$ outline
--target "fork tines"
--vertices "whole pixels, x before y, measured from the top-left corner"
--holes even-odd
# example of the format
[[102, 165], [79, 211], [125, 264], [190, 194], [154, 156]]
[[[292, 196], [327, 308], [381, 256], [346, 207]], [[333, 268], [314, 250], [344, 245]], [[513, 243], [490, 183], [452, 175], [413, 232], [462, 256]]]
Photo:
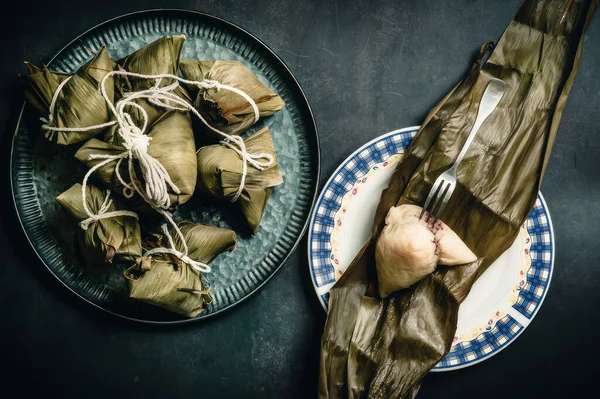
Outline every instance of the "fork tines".
[[448, 202], [454, 188], [452, 183], [444, 179], [441, 175], [434, 183], [430, 191], [420, 216], [421, 219], [427, 211], [430, 215], [437, 215], [441, 214]]

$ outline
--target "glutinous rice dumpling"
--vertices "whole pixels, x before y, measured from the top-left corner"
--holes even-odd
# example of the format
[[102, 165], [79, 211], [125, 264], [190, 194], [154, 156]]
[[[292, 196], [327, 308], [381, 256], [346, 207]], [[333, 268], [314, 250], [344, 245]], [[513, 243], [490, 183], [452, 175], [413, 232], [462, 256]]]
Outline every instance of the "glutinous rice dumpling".
[[448, 266], [452, 266], [474, 262], [477, 257], [456, 234], [446, 224], [426, 213], [421, 220], [420, 216], [422, 207], [406, 204], [390, 208], [386, 218], [384, 227], [376, 245], [375, 257], [380, 295], [384, 297], [401, 289], [409, 287], [433, 272], [438, 264]]
[[[241, 62], [225, 60], [207, 61], [183, 60], [180, 64], [180, 68], [185, 79], [196, 81], [216, 81], [222, 84], [234, 87], [246, 93], [256, 104], [261, 118], [272, 115], [283, 108], [285, 104], [280, 97], [266, 86], [245, 66]], [[211, 126], [231, 135], [240, 135], [255, 123], [256, 116], [253, 108], [246, 99], [238, 94], [228, 90], [210, 89], [200, 89], [191, 86], [188, 90], [192, 97], [194, 106], [203, 116]], [[213, 132], [207, 131], [212, 136]]]
[[278, 166], [270, 130], [266, 127], [244, 140], [247, 152], [257, 154], [269, 154], [274, 160], [271, 166], [261, 170], [248, 165], [246, 176], [243, 176], [243, 159], [235, 150], [219, 144], [202, 147], [197, 151], [198, 175], [198, 189], [214, 199], [228, 201], [232, 200], [238, 191], [243, 180], [243, 188], [236, 202], [253, 232], [257, 233], [267, 202], [275, 186], [282, 184], [283, 180]]
[[[90, 62], [84, 65], [74, 74], [70, 74], [49, 71], [47, 67], [40, 68], [26, 62], [30, 74], [22, 77], [28, 81], [29, 86], [25, 94], [27, 101], [43, 114], [47, 125], [53, 129], [70, 128], [83, 128], [96, 125], [106, 124], [114, 119], [107, 103], [100, 91], [101, 82], [107, 74], [115, 69], [115, 63], [110, 59], [107, 50], [103, 47]], [[50, 140], [62, 145], [78, 143], [112, 128], [105, 127], [87, 131], [73, 132], [75, 131], [46, 130], [46, 137]], [[113, 78], [109, 77], [106, 82], [106, 92], [110, 102], [114, 101], [114, 85]], [[56, 93], [56, 98], [53, 110], [50, 106]]]
[[[203, 280], [203, 276], [182, 260], [170, 254], [153, 254], [137, 258], [135, 265], [128, 269], [125, 273], [131, 297], [188, 317], [196, 317], [202, 310], [205, 304], [209, 304], [212, 300], [209, 287]], [[187, 244], [188, 250], [188, 257], [196, 261], [208, 264], [212, 263], [218, 255], [234, 250], [236, 245], [236, 235], [232, 230], [216, 227], [201, 225], [183, 221], [178, 226]], [[169, 241], [165, 234], [156, 233], [149, 236], [144, 242], [144, 249], [149, 250], [159, 247], [169, 247]], [[177, 234], [170, 228], [176, 251], [183, 251], [183, 246]]]
[[[142, 255], [140, 224], [137, 219], [131, 216], [117, 216], [93, 221], [84, 229], [77, 226], [76, 238], [79, 251], [83, 259], [90, 264], [99, 265], [115, 260], [126, 260], [130, 261]], [[84, 210], [81, 184], [76, 184], [56, 198], [57, 202], [72, 216], [79, 222], [88, 219], [88, 215]], [[106, 192], [92, 185], [86, 184], [86, 205], [93, 214], [98, 214], [106, 200]], [[114, 198], [108, 207], [103, 211], [110, 212], [124, 210], [123, 205]]]

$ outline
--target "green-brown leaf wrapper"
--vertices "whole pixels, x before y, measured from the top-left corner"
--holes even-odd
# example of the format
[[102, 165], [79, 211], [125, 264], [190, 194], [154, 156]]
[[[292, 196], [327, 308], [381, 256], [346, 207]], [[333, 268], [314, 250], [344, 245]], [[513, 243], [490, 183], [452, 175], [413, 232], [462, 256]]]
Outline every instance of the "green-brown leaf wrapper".
[[[240, 61], [230, 61], [226, 60], [210, 61], [183, 60], [180, 64], [180, 68], [185, 79], [194, 81], [213, 80], [240, 89], [254, 100], [259, 110], [260, 118], [269, 116], [282, 109], [285, 104], [281, 98], [267, 87], [246, 67]], [[240, 135], [254, 124], [255, 114], [251, 105], [240, 95], [225, 89], [199, 90], [195, 87], [189, 87], [188, 90], [194, 100], [194, 106], [212, 126], [228, 134], [235, 135]], [[206, 135], [219, 140], [223, 138], [213, 132], [205, 128]]]
[[[254, 234], [257, 233], [266, 205], [274, 187], [283, 183], [282, 177], [278, 167], [271, 134], [267, 126], [245, 139], [246, 148], [249, 153], [257, 154], [264, 153], [272, 155], [275, 161], [272, 166], [264, 170], [260, 170], [248, 165], [244, 187], [240, 196], [236, 202]], [[243, 162], [241, 156], [231, 149], [220, 144], [201, 147], [197, 153], [198, 175], [198, 188], [205, 194], [215, 199], [223, 201], [231, 201], [238, 190], [242, 177]]]
[[[181, 50], [186, 38], [183, 34], [182, 35], [164, 36], [139, 49], [126, 57], [117, 61], [119, 68], [126, 71], [146, 75], [156, 75], [163, 74], [178, 75]], [[157, 82], [153, 79], [145, 79], [123, 76], [119, 76], [116, 80], [116, 100], [121, 99], [124, 93], [149, 89]], [[164, 108], [155, 106], [144, 99], [139, 99], [135, 102], [142, 106], [148, 115], [148, 126], [150, 126], [168, 110]], [[130, 113], [135, 124], [141, 128], [143, 121], [139, 110], [129, 107], [126, 112]], [[107, 143], [120, 144], [120, 137], [116, 134], [116, 130], [112, 129], [106, 135], [104, 139]], [[184, 99], [191, 101], [185, 89], [179, 87], [175, 92]], [[160, 86], [165, 86], [172, 83], [172, 79], [163, 79]]]
[[[322, 338], [319, 391], [319, 398], [411, 398], [416, 395], [421, 379], [449, 352], [456, 327], [458, 308], [479, 276], [511, 245], [535, 202], [561, 117], [581, 56], [583, 33], [598, 4], [597, 0], [578, 3], [565, 0], [531, 1], [527, 0], [508, 27], [487, 63], [480, 69], [480, 58], [468, 74], [427, 117], [393, 176], [389, 188], [383, 192], [375, 217], [372, 236], [330, 292], [328, 317]], [[472, 264], [447, 268], [443, 267], [413, 286], [383, 299], [378, 298], [374, 248], [390, 206], [408, 203], [422, 205], [435, 179], [454, 162], [474, 121], [483, 90], [492, 77], [500, 78], [509, 85], [498, 107], [480, 129], [458, 172], [458, 184], [444, 214], [438, 215], [480, 258]]]
[[[188, 317], [195, 317], [201, 312], [205, 305], [213, 302], [209, 286], [204, 282], [202, 277], [188, 265], [174, 256], [156, 254], [138, 258], [135, 265], [128, 269], [125, 273], [131, 297]], [[188, 256], [194, 260], [208, 264], [212, 263], [218, 255], [235, 250], [236, 236], [233, 231], [221, 228], [196, 224], [185, 221], [178, 224], [187, 243], [189, 251]], [[161, 234], [153, 234], [146, 242], [145, 249], [155, 248], [159, 246], [169, 248], [168, 240]], [[183, 247], [176, 233], [171, 228], [170, 233], [174, 239], [176, 248], [182, 252]]]
[[[141, 232], [138, 220], [130, 216], [120, 216], [97, 220], [90, 224], [87, 230], [83, 230], [78, 225], [76, 234], [77, 246], [80, 253], [85, 262], [93, 266], [102, 265], [107, 262], [111, 263], [115, 260], [132, 260], [142, 255]], [[88, 218], [83, 207], [82, 187], [78, 182], [56, 198], [57, 202], [75, 219], [79, 222]], [[86, 188], [86, 203], [90, 211], [95, 214], [100, 210], [106, 195], [105, 191], [88, 184]], [[110, 212], [125, 209], [123, 205], [116, 199], [112, 198], [112, 203], [106, 212]]]
[[[157, 121], [149, 128], [148, 135], [152, 138], [147, 152], [164, 166], [173, 182], [180, 189], [180, 194], [169, 192], [173, 208], [189, 200], [194, 192], [197, 178], [197, 170], [195, 146], [190, 116], [188, 112], [170, 111], [161, 115]], [[90, 168], [103, 161], [99, 159], [90, 160], [89, 156], [94, 154], [117, 155], [125, 151], [123, 147], [108, 143], [94, 138], [87, 141], [74, 156]], [[116, 160], [96, 170], [94, 174], [106, 187], [117, 193], [122, 194], [123, 188], [115, 174]], [[135, 210], [146, 211], [150, 210], [140, 197], [136, 194], [129, 202]], [[130, 176], [127, 169], [128, 160], [124, 160], [121, 165], [120, 174], [127, 183]], [[137, 167], [136, 174], [139, 179], [143, 180], [141, 171]], [[143, 188], [143, 181], [139, 183]]]
[[[69, 81], [64, 85], [59, 94], [55, 106], [54, 119], [52, 125], [61, 128], [81, 128], [105, 123], [114, 119], [107, 103], [100, 91], [101, 82], [104, 77], [115, 68], [115, 63], [110, 59], [107, 50], [103, 47], [92, 60], [83, 66], [74, 75], [49, 71], [47, 67], [39, 68], [26, 62], [30, 74], [23, 77], [30, 83], [25, 93], [26, 99], [47, 118], [51, 102], [55, 92], [61, 82], [70, 77]], [[83, 132], [46, 132], [46, 137], [50, 140], [62, 145], [78, 143], [110, 129], [104, 128]], [[114, 101], [114, 82], [112, 76], [106, 80], [106, 89], [110, 102]]]

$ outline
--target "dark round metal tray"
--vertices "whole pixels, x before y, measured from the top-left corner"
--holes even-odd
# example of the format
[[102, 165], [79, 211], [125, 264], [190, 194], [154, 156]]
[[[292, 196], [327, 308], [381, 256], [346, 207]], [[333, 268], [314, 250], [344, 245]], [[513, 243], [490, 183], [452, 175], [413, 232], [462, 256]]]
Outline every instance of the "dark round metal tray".
[[296, 79], [280, 58], [261, 41], [246, 31], [224, 20], [199, 12], [180, 10], [153, 10], [129, 14], [104, 22], [81, 35], [56, 54], [48, 65], [53, 70], [72, 72], [91, 58], [92, 52], [106, 45], [112, 58], [117, 59], [166, 34], [185, 34], [187, 38], [182, 51], [182, 58], [205, 59], [239, 59], [283, 98], [287, 105], [281, 112], [258, 123], [249, 133], [268, 125], [272, 131], [279, 164], [285, 183], [276, 188], [269, 202], [258, 234], [254, 237], [245, 232], [241, 223], [231, 216], [228, 209], [205, 203], [197, 196], [180, 208], [177, 216], [200, 223], [232, 228], [238, 232], [238, 248], [230, 254], [222, 255], [213, 265], [213, 272], [207, 275], [215, 300], [196, 319], [185, 319], [156, 307], [129, 298], [122, 272], [117, 266], [102, 275], [93, 274], [78, 262], [73, 243], [73, 235], [77, 226], [56, 203], [55, 197], [81, 179], [87, 170], [73, 157], [76, 148], [53, 145], [44, 138], [35, 113], [24, 105], [14, 135], [10, 162], [12, 191], [17, 213], [26, 235], [36, 253], [53, 275], [74, 293], [91, 304], [118, 316], [149, 323], [181, 323], [204, 318], [222, 311], [245, 299], [263, 285], [281, 266], [294, 249], [304, 233], [315, 198], [319, 177], [319, 145], [316, 125], [308, 102]]

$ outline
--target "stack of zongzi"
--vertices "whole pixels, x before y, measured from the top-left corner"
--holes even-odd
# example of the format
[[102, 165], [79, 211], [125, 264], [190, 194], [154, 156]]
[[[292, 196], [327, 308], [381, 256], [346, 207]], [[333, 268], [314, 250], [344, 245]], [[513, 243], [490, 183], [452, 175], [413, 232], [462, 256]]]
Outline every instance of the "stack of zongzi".
[[[203, 194], [227, 201], [235, 199], [253, 232], [257, 231], [273, 187], [282, 183], [270, 131], [266, 127], [244, 139], [229, 134], [241, 135], [260, 118], [271, 115], [285, 106], [280, 97], [269, 89], [241, 63], [236, 61], [189, 61], [179, 64], [185, 35], [163, 37], [113, 63], [105, 47], [74, 74], [55, 72], [29, 64], [27, 99], [44, 116], [46, 136], [59, 144], [83, 143], [74, 156], [89, 168], [81, 186], [77, 184], [55, 198], [80, 224], [75, 237], [75, 245], [84, 263], [108, 270], [107, 264], [126, 269], [125, 275], [132, 298], [147, 302], [187, 317], [196, 317], [212, 299], [205, 274], [216, 257], [235, 248], [236, 236], [232, 230], [183, 222], [174, 225], [172, 212], [191, 198], [199, 180]], [[222, 130], [218, 139], [223, 143], [202, 148], [197, 155], [191, 114], [200, 115], [206, 118], [203, 122]], [[155, 218], [164, 218], [172, 227], [155, 234]], [[188, 85], [193, 78], [198, 81], [187, 86], [194, 98], [180, 84], [180, 65]], [[128, 209], [143, 212], [144, 223], [139, 223], [137, 214]], [[209, 89], [217, 80], [225, 90]], [[196, 135], [208, 136], [205, 126]], [[142, 228], [147, 229], [142, 249]], [[88, 182], [104, 185], [105, 191]], [[109, 198], [112, 192], [121, 198]]]

